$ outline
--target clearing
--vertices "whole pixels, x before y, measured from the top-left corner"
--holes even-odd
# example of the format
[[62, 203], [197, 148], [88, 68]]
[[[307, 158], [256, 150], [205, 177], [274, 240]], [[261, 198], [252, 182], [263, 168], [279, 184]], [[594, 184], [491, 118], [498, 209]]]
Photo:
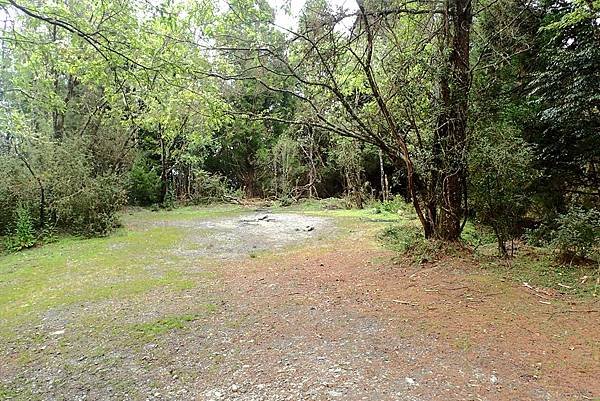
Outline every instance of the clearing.
[[499, 273], [483, 268], [463, 255], [417, 266], [381, 246], [375, 239], [376, 232], [399, 216], [351, 211], [256, 210], [234, 206], [184, 208], [169, 212], [133, 211], [124, 216], [124, 227], [110, 237], [95, 239], [68, 239], [0, 259], [0, 399], [31, 400], [456, 400], [587, 400], [600, 398], [600, 348], [598, 302], [589, 298], [559, 295], [499, 278]]

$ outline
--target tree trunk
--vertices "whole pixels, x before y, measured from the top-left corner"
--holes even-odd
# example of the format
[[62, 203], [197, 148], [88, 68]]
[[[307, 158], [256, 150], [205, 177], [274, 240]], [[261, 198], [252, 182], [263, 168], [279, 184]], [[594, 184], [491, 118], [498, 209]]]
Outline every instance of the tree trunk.
[[387, 178], [386, 174], [385, 174], [383, 158], [383, 152], [380, 148], [379, 153], [379, 160], [380, 172], [381, 200], [384, 202], [388, 200]]
[[447, 65], [448, 72], [441, 77], [440, 86], [442, 110], [438, 123], [437, 134], [443, 157], [439, 174], [436, 178], [436, 192], [440, 194], [439, 201], [439, 217], [436, 225], [435, 236], [446, 241], [454, 241], [459, 239], [462, 228], [461, 224], [465, 211], [463, 196], [466, 185], [466, 146], [468, 107], [468, 99], [471, 83], [469, 58], [470, 42], [470, 30], [472, 23], [471, 0], [452, 0], [447, 4], [450, 23], [450, 28], [447, 35], [451, 49]]
[[167, 152], [166, 145], [161, 133], [159, 141], [161, 150], [161, 176], [160, 174], [161, 185], [159, 197], [159, 203], [162, 204], [164, 203], [167, 197], [168, 189], [168, 171]]

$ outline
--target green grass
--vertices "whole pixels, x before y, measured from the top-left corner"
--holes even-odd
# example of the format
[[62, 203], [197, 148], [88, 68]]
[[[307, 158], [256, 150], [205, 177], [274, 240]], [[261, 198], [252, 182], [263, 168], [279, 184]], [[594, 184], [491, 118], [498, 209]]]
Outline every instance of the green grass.
[[475, 225], [472, 221], [468, 220], [461, 234], [461, 238], [464, 243], [469, 246], [476, 250], [481, 246], [492, 244], [496, 245], [496, 238], [491, 230], [481, 226]]
[[192, 219], [214, 218], [219, 217], [233, 216], [248, 210], [242, 206], [227, 204], [222, 205], [188, 206], [178, 208], [171, 210], [166, 210], [154, 211], [144, 208], [131, 208], [124, 211], [121, 215], [121, 219], [125, 224], [136, 223], [150, 223], [167, 219], [170, 221], [182, 221]]
[[597, 297], [600, 293], [600, 265], [565, 265], [558, 263], [550, 250], [543, 248], [535, 248], [531, 247], [517, 254], [512, 260], [506, 261], [499, 258], [484, 258], [482, 264], [484, 268], [488, 269], [502, 277], [521, 284], [525, 282], [533, 286], [553, 289], [565, 294], [586, 297]]
[[399, 212], [384, 210], [379, 206], [379, 202], [367, 205], [363, 209], [351, 208], [346, 208], [342, 199], [330, 198], [317, 200], [305, 200], [294, 204], [290, 206], [275, 206], [270, 209], [275, 212], [279, 211], [286, 212], [300, 212], [309, 215], [313, 215], [329, 217], [365, 219], [376, 221], [382, 221], [391, 220], [396, 221], [411, 213], [403, 211]]
[[[134, 333], [142, 337], [149, 338], [155, 337], [170, 331], [173, 330], [185, 328], [187, 323], [198, 320], [201, 316], [200, 314], [183, 314], [185, 315], [172, 316], [166, 317], [153, 322], [142, 323], [133, 325], [132, 329]], [[212, 312], [216, 310], [216, 306], [212, 304], [206, 305], [206, 312]]]
[[179, 227], [144, 225], [155, 220], [177, 221], [182, 219], [212, 217], [239, 213], [241, 209], [236, 206], [225, 205], [212, 208], [192, 207], [168, 211], [153, 212], [145, 210], [126, 213], [123, 220], [127, 223], [134, 222], [129, 229], [123, 228], [104, 238], [83, 239], [74, 237], [64, 238], [44, 246], [0, 257], [0, 336], [7, 338], [18, 325], [37, 319], [46, 311], [53, 308], [107, 299], [123, 298], [145, 293], [155, 288], [165, 286], [176, 289], [191, 288], [194, 284], [193, 277], [183, 268], [190, 262], [173, 254], [172, 250], [180, 243], [187, 233], [185, 229]]
[[0, 383], [0, 401], [13, 399], [14, 398], [18, 396], [17, 392], [12, 390]]

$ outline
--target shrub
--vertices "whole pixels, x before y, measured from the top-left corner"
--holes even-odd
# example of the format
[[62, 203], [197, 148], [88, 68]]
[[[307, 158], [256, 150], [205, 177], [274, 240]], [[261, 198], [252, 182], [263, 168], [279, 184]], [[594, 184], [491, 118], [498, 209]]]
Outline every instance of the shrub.
[[232, 198], [236, 198], [241, 196], [241, 194], [235, 192], [226, 178], [218, 174], [214, 174], [203, 170], [198, 170], [194, 172], [194, 179], [193, 188], [192, 203], [199, 204], [207, 203], [215, 201], [223, 201]]
[[385, 228], [379, 235], [379, 239], [385, 243], [390, 248], [402, 254], [409, 254], [414, 261], [421, 263], [436, 259], [440, 254], [442, 242], [438, 241], [431, 241], [424, 238], [421, 228], [405, 224], [392, 225]]
[[482, 245], [493, 244], [496, 239], [493, 233], [490, 232], [489, 227], [482, 226], [480, 225], [476, 225], [469, 221], [465, 226], [461, 234], [461, 238], [464, 242], [464, 243], [473, 248], [474, 251]]
[[117, 176], [107, 175], [94, 178], [86, 178], [84, 182], [80, 183], [81, 187], [76, 191], [61, 197], [52, 204], [53, 211], [56, 213], [58, 222], [63, 226], [68, 227], [70, 231], [86, 236], [104, 235], [117, 225], [117, 213], [124, 204], [126, 199], [126, 193]]
[[406, 202], [406, 200], [401, 195], [397, 195], [392, 198], [382, 202], [375, 202], [374, 206], [376, 210], [376, 213], [382, 212], [395, 213], [410, 214], [414, 214], [414, 210], [411, 204]]
[[392, 225], [387, 227], [381, 232], [380, 237], [388, 246], [401, 253], [405, 253], [414, 249], [423, 241], [424, 237], [420, 230], [416, 229], [415, 227], [411, 227], [404, 225]]
[[554, 248], [558, 250], [561, 259], [571, 261], [577, 257], [585, 258], [591, 256], [600, 246], [600, 211], [593, 209], [585, 209], [578, 206], [573, 206], [567, 213], [560, 215], [557, 219], [557, 227], [552, 234], [552, 239], [550, 243]]
[[149, 167], [147, 161], [142, 157], [138, 157], [133, 164], [128, 178], [127, 185], [128, 198], [130, 203], [135, 205], [146, 206], [152, 205], [158, 201], [161, 183], [159, 174], [154, 169]]
[[29, 210], [21, 205], [19, 205], [16, 210], [14, 233], [7, 238], [6, 248], [11, 251], [17, 251], [32, 247], [35, 243], [35, 232], [31, 216]]
[[479, 132], [472, 145], [469, 157], [469, 201], [475, 211], [477, 220], [481, 223], [490, 226], [493, 230], [498, 242], [498, 249], [503, 256], [507, 256], [506, 242], [512, 240], [521, 234], [523, 219], [530, 205], [531, 200], [529, 188], [537, 173], [532, 166], [532, 152], [530, 148], [519, 136], [515, 128], [505, 124], [499, 124], [483, 129]]

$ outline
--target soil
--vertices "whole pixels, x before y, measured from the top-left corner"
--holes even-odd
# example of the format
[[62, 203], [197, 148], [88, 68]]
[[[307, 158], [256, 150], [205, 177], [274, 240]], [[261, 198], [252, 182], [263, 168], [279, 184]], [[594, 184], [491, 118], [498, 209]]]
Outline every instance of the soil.
[[[183, 290], [159, 288], [137, 297], [84, 304], [46, 312], [44, 323], [22, 328], [22, 337], [0, 349], [0, 383], [5, 384], [4, 399], [89, 400], [387, 400], [587, 400], [600, 398], [600, 315], [598, 302], [550, 295], [540, 289], [499, 280], [498, 276], [481, 269], [465, 254], [418, 266], [373, 242], [372, 231], [337, 227], [332, 219], [290, 214], [258, 213], [233, 218], [152, 223], [180, 225], [191, 233], [172, 254], [189, 258], [215, 276]], [[151, 336], [122, 328], [170, 316], [183, 317], [175, 323], [162, 320], [159, 333]], [[53, 332], [37, 339], [38, 332]]]

